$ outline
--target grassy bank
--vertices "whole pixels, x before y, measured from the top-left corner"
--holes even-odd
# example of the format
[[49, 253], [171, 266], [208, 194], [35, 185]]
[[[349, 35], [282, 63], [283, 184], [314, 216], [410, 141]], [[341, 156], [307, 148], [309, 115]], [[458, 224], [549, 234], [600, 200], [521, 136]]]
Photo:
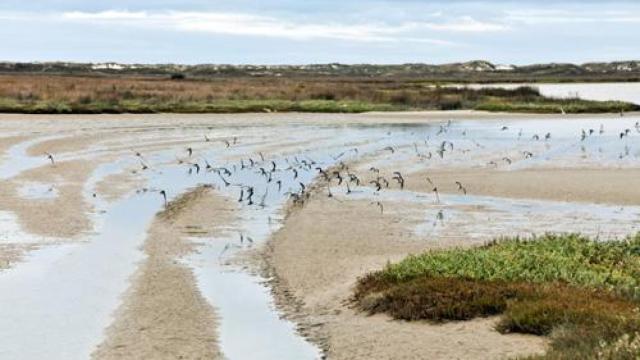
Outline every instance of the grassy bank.
[[304, 112], [327, 113], [358, 113], [374, 111], [400, 111], [407, 110], [406, 106], [387, 104], [381, 104], [353, 101], [315, 100], [292, 101], [288, 100], [219, 100], [210, 102], [194, 101], [160, 103], [154, 102], [131, 100], [104, 102], [99, 101], [82, 103], [71, 103], [56, 101], [37, 101], [25, 103], [9, 99], [0, 99], [0, 113], [62, 114], [141, 113], [237, 113], [260, 112]]
[[305, 78], [285, 79], [276, 77], [266, 78], [227, 78], [203, 80], [138, 77], [103, 77], [36, 75], [0, 75], [0, 112], [21, 113], [152, 113], [163, 112], [186, 113], [226, 113], [283, 111], [356, 113], [371, 111], [434, 110], [451, 110], [472, 109], [494, 111], [552, 113], [612, 112], [640, 110], [640, 106], [625, 103], [551, 99], [543, 97], [535, 88], [525, 87], [514, 89], [474, 89], [436, 86], [426, 82], [397, 79], [359, 79]]
[[361, 309], [370, 313], [387, 313], [398, 319], [439, 321], [462, 320], [493, 315], [502, 315], [497, 329], [503, 333], [514, 332], [550, 336], [552, 345], [543, 359], [637, 359], [640, 353], [640, 235], [618, 242], [599, 242], [575, 235], [554, 236], [549, 235], [531, 241], [504, 239], [479, 248], [441, 250], [410, 257], [399, 263], [390, 265], [359, 280], [355, 296], [356, 303]]

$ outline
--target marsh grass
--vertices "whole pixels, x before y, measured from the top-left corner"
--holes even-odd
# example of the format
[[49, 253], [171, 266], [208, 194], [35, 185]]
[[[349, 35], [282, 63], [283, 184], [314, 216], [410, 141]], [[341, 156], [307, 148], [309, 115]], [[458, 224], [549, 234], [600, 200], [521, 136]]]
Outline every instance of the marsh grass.
[[547, 235], [535, 240], [503, 239], [479, 248], [440, 250], [410, 257], [397, 264], [390, 265], [359, 280], [353, 299], [359, 308], [370, 313], [386, 313], [398, 319], [435, 321], [466, 320], [474, 318], [502, 314], [496, 329], [504, 333], [513, 332], [550, 336], [552, 346], [542, 358], [548, 359], [627, 358], [625, 354], [640, 355], [636, 337], [640, 330], [638, 283], [640, 279], [640, 235], [616, 242], [599, 242], [577, 235]]
[[151, 77], [87, 76], [22, 75], [0, 75], [0, 112], [31, 113], [150, 113], [158, 112], [221, 113], [276, 111], [323, 112], [350, 112], [383, 111], [480, 109], [492, 111], [560, 112], [560, 103], [564, 104], [565, 112], [617, 112], [621, 110], [630, 111], [636, 109], [635, 105], [611, 102], [606, 103], [573, 100], [570, 105], [563, 100], [548, 99], [540, 95], [537, 89], [530, 87], [511, 89], [488, 88], [477, 89], [435, 86], [431, 83], [405, 79], [335, 78], [325, 77], [277, 78], [230, 77], [211, 79], [178, 79]]

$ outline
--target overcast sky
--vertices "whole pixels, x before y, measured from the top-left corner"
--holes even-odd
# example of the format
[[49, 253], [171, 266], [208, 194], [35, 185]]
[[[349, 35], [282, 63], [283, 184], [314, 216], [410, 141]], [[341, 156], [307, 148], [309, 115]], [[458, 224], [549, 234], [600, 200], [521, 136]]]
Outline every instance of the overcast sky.
[[101, 62], [110, 61], [129, 63], [219, 63], [288, 64], [340, 62], [345, 63], [442, 63], [481, 59], [499, 63], [525, 64], [543, 62], [584, 62], [640, 59], [640, 1], [482, 1], [358, 0], [239, 0], [219, 1], [189, 0], [137, 1], [53, 0], [0, 0], [0, 60], [19, 61], [48, 61], [57, 60]]

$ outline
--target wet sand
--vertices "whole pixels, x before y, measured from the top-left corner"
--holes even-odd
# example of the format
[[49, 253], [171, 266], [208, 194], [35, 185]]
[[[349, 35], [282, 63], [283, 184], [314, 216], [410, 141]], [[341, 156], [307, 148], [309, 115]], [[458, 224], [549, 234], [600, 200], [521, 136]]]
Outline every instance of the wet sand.
[[[107, 338], [94, 352], [93, 359], [217, 359], [223, 358], [217, 345], [216, 331], [217, 321], [215, 311], [202, 296], [196, 286], [193, 274], [189, 268], [181, 264], [180, 260], [195, 250], [195, 244], [186, 238], [194, 236], [190, 229], [199, 229], [198, 236], [215, 236], [219, 226], [232, 221], [234, 206], [206, 188], [200, 187], [171, 202], [166, 210], [158, 214], [150, 229], [144, 248], [147, 257], [139, 268], [112, 325], [107, 330]], [[208, 214], [214, 210], [218, 215], [216, 223], [212, 223]]]
[[429, 193], [434, 187], [426, 182], [426, 177], [430, 178], [442, 193], [461, 193], [455, 181], [461, 182], [469, 194], [484, 195], [509, 198], [554, 200], [569, 202], [581, 202], [623, 205], [640, 205], [640, 187], [633, 185], [635, 179], [640, 179], [640, 170], [636, 169], [538, 169], [534, 170], [501, 171], [487, 170], [425, 171], [409, 174], [407, 181], [407, 188], [411, 190]]
[[[0, 209], [15, 213], [24, 229], [28, 232], [38, 235], [60, 238], [74, 238], [93, 229], [88, 216], [92, 210], [91, 206], [83, 199], [82, 188], [95, 166], [91, 161], [75, 161], [59, 162], [54, 165], [43, 166], [25, 172], [9, 181], [3, 181], [0, 187]], [[17, 195], [18, 185], [26, 182], [43, 182], [58, 194], [52, 199], [39, 199], [28, 201]]]
[[281, 230], [273, 236], [266, 256], [276, 280], [275, 294], [283, 303], [298, 302], [298, 307], [290, 310], [290, 316], [298, 320], [303, 333], [321, 344], [329, 359], [415, 359], [419, 358], [442, 359], [496, 359], [543, 352], [547, 341], [539, 337], [518, 335], [501, 335], [493, 329], [494, 319], [484, 319], [440, 325], [431, 325], [424, 322], [410, 323], [393, 320], [386, 316], [371, 316], [355, 311], [349, 302], [356, 279], [371, 271], [379, 269], [388, 262], [399, 261], [407, 255], [434, 248], [463, 244], [465, 239], [441, 241], [437, 239], [423, 239], [406, 230], [412, 223], [403, 216], [405, 209], [390, 204], [382, 215], [376, 206], [364, 201], [351, 201], [343, 202], [318, 194], [303, 208], [294, 210]]
[[[522, 150], [549, 151], [542, 143], [521, 143], [498, 149], [494, 155], [490, 148], [472, 153], [453, 152], [451, 162], [437, 160], [416, 162], [412, 144], [434, 134], [433, 130], [450, 120], [476, 127], [486, 124], [496, 132], [503, 123], [549, 121], [572, 123], [617, 121], [618, 115], [574, 115], [570, 116], [495, 114], [464, 111], [448, 112], [345, 114], [140, 115], [56, 116], [0, 115], [0, 126], [13, 135], [0, 139], [0, 166], [7, 163], [10, 149], [29, 141], [20, 170], [0, 183], [0, 209], [14, 216], [17, 226], [36, 240], [22, 243], [11, 235], [0, 242], [0, 274], [29, 260], [29, 253], [41, 246], [56, 246], [37, 237], [57, 239], [61, 243], [82, 243], [95, 228], [96, 214], [110, 210], [110, 204], [141, 194], [160, 202], [159, 192], [144, 180], [167, 171], [167, 165], [184, 167], [179, 174], [187, 177], [187, 167], [214, 155], [219, 156], [216, 166], [240, 166], [239, 159], [279, 156], [290, 157], [278, 165], [278, 178], [293, 176], [284, 168], [295, 155], [303, 158], [329, 152], [325, 157], [336, 164], [341, 161], [358, 173], [371, 192], [369, 167], [375, 166], [390, 180], [394, 171], [402, 171], [406, 181], [404, 191], [420, 198], [433, 198], [431, 179], [444, 198], [461, 194], [455, 182], [463, 183], [469, 196], [491, 196], [504, 203], [519, 199], [559, 201], [577, 207], [592, 203], [631, 208], [640, 204], [640, 190], [633, 184], [640, 175], [637, 149], [633, 146], [629, 157], [619, 160], [596, 153], [596, 145], [588, 145], [586, 159], [577, 146], [567, 146], [557, 167], [553, 161], [529, 164], [521, 159], [512, 168], [486, 166], [487, 162], [506, 155], [518, 157]], [[416, 230], [436, 207], [389, 196], [384, 201], [384, 213], [375, 205], [376, 193], [349, 198], [333, 179], [336, 195], [330, 199], [322, 186], [303, 208], [294, 207], [265, 247], [257, 247], [267, 265], [278, 310], [296, 323], [301, 333], [318, 345], [329, 359], [409, 358], [458, 359], [487, 359], [512, 357], [545, 351], [546, 339], [529, 336], [500, 334], [493, 330], [494, 318], [438, 325], [395, 321], [385, 316], [368, 316], [352, 309], [349, 300], [355, 281], [368, 272], [426, 249], [473, 245], [488, 239], [483, 235], [471, 241], [466, 228], [431, 229], [425, 233]], [[220, 342], [220, 317], [215, 305], [203, 293], [188, 258], [200, 249], [192, 240], [193, 236], [208, 242], [220, 238], [237, 248], [235, 212], [239, 206], [235, 185], [225, 187], [216, 176], [204, 174], [216, 186], [183, 194], [170, 194], [180, 200], [152, 220], [142, 246], [144, 259], [136, 264], [113, 318], [93, 352], [94, 358], [224, 358]], [[492, 216], [486, 208], [466, 203], [451, 205], [446, 217]], [[19, 190], [30, 184], [53, 187], [52, 194], [26, 199]], [[233, 260], [250, 272], [257, 272], [259, 267], [243, 258], [242, 248]], [[634, 214], [610, 212], [622, 224], [637, 224]], [[530, 222], [534, 227], [546, 219], [512, 219], [507, 211], [494, 218]], [[573, 215], [559, 212], [557, 221], [575, 225]], [[53, 167], [42, 153], [51, 150], [58, 159]], [[152, 168], [143, 171], [135, 152], [142, 152], [142, 160]], [[278, 195], [299, 187], [296, 179]], [[400, 190], [394, 181], [382, 193]], [[383, 147], [389, 144], [396, 148], [392, 157]], [[362, 153], [341, 154], [357, 146]], [[504, 145], [512, 140], [497, 132]], [[224, 140], [239, 142], [228, 148]], [[640, 116], [627, 113], [630, 122]], [[318, 173], [311, 167], [307, 179]], [[560, 137], [558, 148], [569, 141]], [[191, 147], [195, 155], [189, 157], [186, 148]], [[259, 172], [252, 181], [262, 181]], [[420, 126], [431, 123], [431, 131]], [[364, 135], [352, 138], [350, 132]]]

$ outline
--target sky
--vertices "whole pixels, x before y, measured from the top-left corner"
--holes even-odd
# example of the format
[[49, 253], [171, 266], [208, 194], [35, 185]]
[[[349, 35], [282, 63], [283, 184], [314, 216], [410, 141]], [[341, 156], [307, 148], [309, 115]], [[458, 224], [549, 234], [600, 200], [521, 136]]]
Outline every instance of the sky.
[[444, 1], [412, 0], [213, 0], [107, 1], [85, 0], [0, 0], [0, 61], [59, 61], [141, 63], [297, 64], [320, 63], [367, 63], [378, 64], [423, 63], [438, 64], [482, 59], [501, 64], [524, 64], [558, 62], [582, 63], [592, 61], [640, 60], [640, 1], [569, 1], [531, 0], [517, 1], [495, 0], [477, 1], [455, 0]]

